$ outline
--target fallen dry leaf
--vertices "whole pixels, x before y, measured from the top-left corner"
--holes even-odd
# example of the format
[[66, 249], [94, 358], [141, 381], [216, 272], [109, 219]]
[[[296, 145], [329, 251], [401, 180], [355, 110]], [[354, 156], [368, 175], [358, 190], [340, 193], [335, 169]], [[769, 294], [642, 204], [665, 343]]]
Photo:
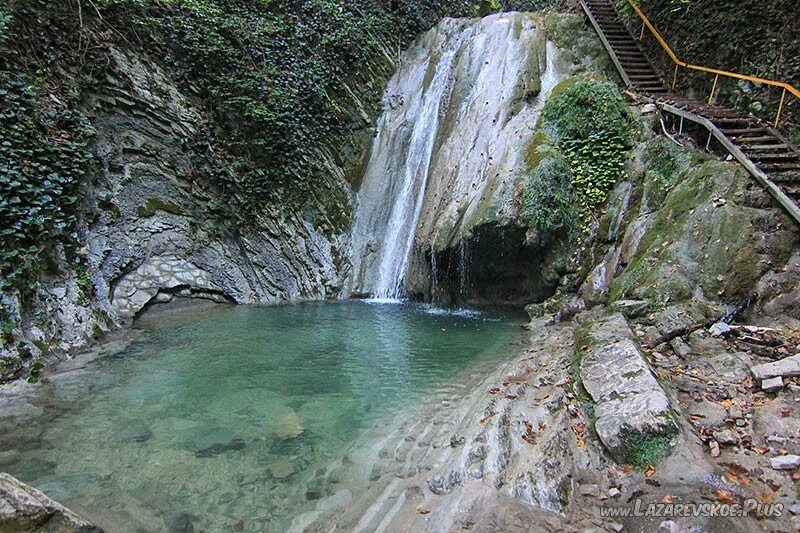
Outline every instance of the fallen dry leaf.
[[662, 503], [667, 504], [673, 503], [673, 499], [675, 498], [671, 495], [665, 495], [662, 499]]
[[417, 507], [416, 511], [420, 514], [426, 515], [430, 513], [430, 510], [427, 509], [421, 506], [420, 506], [418, 507]]
[[644, 474], [646, 478], [651, 478], [656, 472], [655, 468], [651, 465], [649, 465], [645, 471]]
[[732, 504], [736, 501], [732, 494], [728, 491], [719, 489], [714, 492], [714, 494], [717, 500], [721, 503], [728, 504]]
[[754, 451], [760, 455], [764, 455], [766, 453], [770, 450], [770, 448], [761, 446], [758, 446], [754, 448]]
[[578, 447], [582, 448], [585, 446], [585, 442], [583, 439], [579, 438], [576, 441]]
[[624, 464], [620, 465], [620, 470], [621, 468], [622, 472], [627, 474], [633, 470], [633, 468], [631, 465], [627, 464]]

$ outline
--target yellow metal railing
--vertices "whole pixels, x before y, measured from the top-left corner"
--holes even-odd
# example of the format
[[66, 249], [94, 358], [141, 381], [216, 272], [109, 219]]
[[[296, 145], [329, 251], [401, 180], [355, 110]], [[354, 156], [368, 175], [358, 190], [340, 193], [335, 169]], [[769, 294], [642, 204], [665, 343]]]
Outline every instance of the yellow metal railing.
[[700, 71], [716, 75], [709, 98], [709, 104], [713, 101], [720, 76], [738, 79], [782, 88], [782, 93], [775, 121], [775, 127], [778, 127], [788, 92], [800, 100], [800, 91], [788, 83], [756, 77], [708, 67], [691, 64], [680, 59], [671, 48], [650, 21], [633, 0], [626, 0], [641, 19], [643, 24], [640, 36], [640, 40], [644, 38], [645, 27], [647, 28], [675, 65], [672, 84], [672, 90], [676, 86], [679, 68], [683, 67], [692, 70]]

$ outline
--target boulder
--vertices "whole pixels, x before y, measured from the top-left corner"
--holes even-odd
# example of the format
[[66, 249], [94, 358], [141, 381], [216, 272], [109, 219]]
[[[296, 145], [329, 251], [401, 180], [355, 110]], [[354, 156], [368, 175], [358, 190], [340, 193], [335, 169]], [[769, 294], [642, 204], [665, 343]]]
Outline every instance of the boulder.
[[778, 376], [762, 380], [761, 386], [762, 390], [769, 392], [778, 390], [782, 389], [784, 385], [782, 377]]
[[102, 533], [103, 530], [97, 527], [50, 498], [40, 491], [23, 483], [7, 473], [0, 473], [0, 532], [8, 532], [89, 533]]
[[643, 300], [619, 300], [612, 303], [611, 307], [629, 319], [637, 318], [643, 316], [647, 313], [651, 306], [650, 302]]
[[799, 354], [773, 362], [757, 365], [751, 367], [751, 371], [756, 379], [761, 380], [777, 377], [783, 377], [800, 376], [800, 354]]
[[672, 416], [668, 397], [656, 379], [624, 318], [619, 313], [590, 324], [579, 336], [578, 345], [587, 352], [580, 365], [580, 374], [584, 388], [596, 403], [595, 410], [596, 419], [595, 428], [599, 438], [614, 457], [621, 461], [626, 461], [637, 452], [637, 447], [652, 439], [663, 439], [667, 442], [678, 431]]

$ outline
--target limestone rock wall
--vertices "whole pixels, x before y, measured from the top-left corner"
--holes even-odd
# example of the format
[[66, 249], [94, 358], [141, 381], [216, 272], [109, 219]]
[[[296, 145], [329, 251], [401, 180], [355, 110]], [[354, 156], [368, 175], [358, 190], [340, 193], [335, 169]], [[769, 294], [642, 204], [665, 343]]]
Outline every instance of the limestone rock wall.
[[[84, 346], [91, 339], [135, 317], [146, 305], [179, 297], [198, 297], [236, 303], [267, 303], [288, 300], [317, 299], [336, 296], [341, 285], [337, 251], [342, 245], [342, 237], [325, 236], [299, 214], [276, 207], [266, 209], [244, 229], [234, 229], [209, 207], [221, 197], [210, 179], [204, 182], [199, 175], [210, 170], [203, 166], [216, 155], [197, 146], [213, 146], [213, 135], [201, 103], [194, 95], [183, 93], [165, 71], [145, 58], [118, 50], [110, 50], [109, 76], [85, 98], [83, 110], [91, 119], [97, 133], [95, 151], [102, 165], [88, 187], [81, 238], [86, 268], [69, 264], [58, 249], [53, 252], [58, 268], [42, 276], [34, 295], [22, 302], [18, 294], [4, 294], [3, 309], [17, 326], [5, 336], [0, 356], [63, 353]], [[331, 175], [343, 180], [344, 172], [323, 154], [317, 154], [330, 168]]]
[[[429, 296], [428, 284], [431, 277], [430, 253], [457, 248], [480, 225], [498, 223], [508, 225], [517, 211], [512, 197], [526, 172], [525, 149], [536, 129], [538, 117], [548, 96], [564, 75], [558, 48], [548, 41], [541, 14], [506, 13], [473, 20], [447, 19], [421, 37], [402, 55], [400, 67], [385, 91], [384, 108], [359, 196], [352, 246], [353, 270], [347, 287], [353, 293], [368, 293], [383, 297], [400, 295]], [[515, 235], [513, 246], [521, 244]]]

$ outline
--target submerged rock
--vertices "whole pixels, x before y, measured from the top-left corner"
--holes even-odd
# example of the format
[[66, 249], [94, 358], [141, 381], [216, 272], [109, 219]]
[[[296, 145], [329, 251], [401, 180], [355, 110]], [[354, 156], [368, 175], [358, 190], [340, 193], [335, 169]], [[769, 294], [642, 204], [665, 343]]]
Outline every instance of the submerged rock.
[[46, 495], [40, 491], [21, 482], [9, 474], [0, 473], [0, 531], [9, 532], [88, 533], [102, 533], [103, 530], [93, 525]]
[[195, 456], [201, 458], [213, 457], [229, 451], [243, 450], [246, 446], [246, 443], [244, 439], [237, 436], [228, 430], [222, 429], [215, 429], [201, 435], [186, 445], [187, 449], [194, 452]]
[[275, 435], [282, 440], [288, 440], [296, 438], [304, 432], [304, 428], [294, 410], [290, 409], [278, 417], [273, 428]]

